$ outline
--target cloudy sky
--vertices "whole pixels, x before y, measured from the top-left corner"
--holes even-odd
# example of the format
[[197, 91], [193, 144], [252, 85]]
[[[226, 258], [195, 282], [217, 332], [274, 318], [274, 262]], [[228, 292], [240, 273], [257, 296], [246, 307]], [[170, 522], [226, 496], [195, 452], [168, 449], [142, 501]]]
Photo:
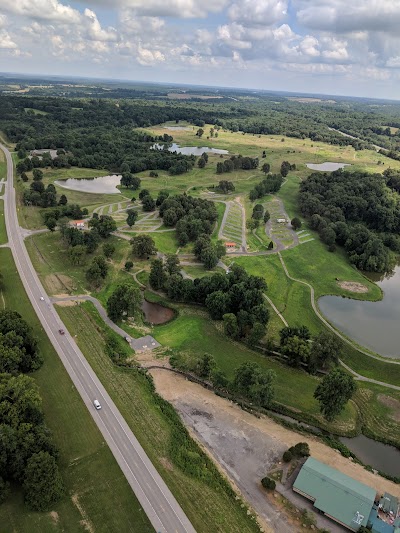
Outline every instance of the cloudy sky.
[[81, 0], [0, 0], [0, 71], [38, 74], [81, 75], [94, 77], [239, 87], [390, 98], [400, 98], [400, 0]]

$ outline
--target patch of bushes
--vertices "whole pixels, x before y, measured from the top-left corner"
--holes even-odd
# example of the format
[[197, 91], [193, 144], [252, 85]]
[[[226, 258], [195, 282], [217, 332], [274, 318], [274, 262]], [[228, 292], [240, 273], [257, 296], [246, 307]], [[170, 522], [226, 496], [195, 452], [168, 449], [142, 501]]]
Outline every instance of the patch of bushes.
[[267, 490], [275, 490], [276, 486], [276, 481], [268, 477], [264, 477], [261, 481], [262, 486]]

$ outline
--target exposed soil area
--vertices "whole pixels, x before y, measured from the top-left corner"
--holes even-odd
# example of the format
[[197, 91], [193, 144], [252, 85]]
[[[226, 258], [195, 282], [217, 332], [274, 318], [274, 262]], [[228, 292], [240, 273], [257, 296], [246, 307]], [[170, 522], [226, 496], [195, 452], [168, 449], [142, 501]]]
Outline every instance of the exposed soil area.
[[[388, 492], [399, 496], [399, 486], [366, 470], [361, 466], [344, 457], [337, 451], [327, 446], [314, 437], [299, 434], [282, 426], [265, 416], [257, 417], [240, 409], [237, 405], [187, 380], [183, 377], [164, 370], [151, 369], [157, 391], [167, 400], [173, 404], [186, 424], [193, 429], [196, 436], [209, 448], [216, 459], [224, 468], [259, 514], [263, 514], [262, 510], [266, 504], [259, 482], [281, 456], [284, 450], [300, 441], [308, 442], [313, 457], [374, 488], [379, 492]], [[266, 519], [270, 518], [269, 512]]]
[[44, 282], [45, 286], [47, 290], [48, 294], [53, 295], [66, 290], [72, 290], [74, 285], [73, 280], [69, 277], [65, 275], [59, 274], [50, 274], [45, 277]]
[[392, 412], [389, 416], [395, 420], [396, 422], [400, 422], [400, 401], [392, 397], [383, 394], [379, 394], [381, 395], [378, 395], [378, 399], [381, 403], [387, 407], [392, 410]]
[[360, 283], [351, 281], [341, 281], [339, 282], [338, 283], [339, 287], [350, 292], [357, 293], [367, 293], [369, 289], [368, 288], [368, 287]]

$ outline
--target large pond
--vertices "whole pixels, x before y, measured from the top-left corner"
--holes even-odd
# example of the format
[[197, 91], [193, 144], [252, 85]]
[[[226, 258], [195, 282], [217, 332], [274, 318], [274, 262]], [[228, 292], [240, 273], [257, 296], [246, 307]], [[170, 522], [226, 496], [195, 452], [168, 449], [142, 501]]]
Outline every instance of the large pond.
[[165, 129], [173, 131], [192, 131], [193, 128], [184, 126], [164, 126]]
[[324, 162], [326, 163], [318, 164], [312, 164], [310, 163], [305, 165], [309, 168], [309, 169], [317, 171], [325, 171], [332, 172], [338, 170], [347, 166], [352, 166], [349, 164], [340, 163], [328, 162]]
[[390, 475], [400, 477], [400, 451], [393, 446], [386, 445], [368, 438], [363, 435], [359, 435], [359, 436], [352, 438], [341, 437], [340, 440], [366, 465]]
[[148, 301], [144, 299], [141, 307], [144, 314], [147, 322], [156, 325], [163, 324], [167, 322], [173, 318], [175, 314], [173, 310], [169, 308], [163, 306], [157, 303], [148, 302]]
[[[190, 155], [201, 156], [204, 152], [208, 153], [221, 154], [229, 154], [228, 150], [219, 149], [207, 147], [181, 147], [179, 144], [173, 143], [167, 148], [171, 152], [175, 152], [180, 153], [184, 155]], [[151, 148], [160, 150], [164, 149], [164, 145], [157, 143]]]
[[361, 301], [333, 296], [324, 296], [319, 299], [318, 304], [321, 311], [329, 321], [358, 343], [384, 356], [400, 359], [400, 265], [395, 268], [393, 273], [379, 280], [375, 280], [384, 292], [383, 300], [376, 302]]
[[64, 180], [55, 181], [55, 184], [66, 189], [89, 193], [112, 194], [117, 194], [121, 191], [116, 187], [120, 185], [121, 175], [110, 175], [96, 178], [83, 178], [79, 179], [71, 178]]

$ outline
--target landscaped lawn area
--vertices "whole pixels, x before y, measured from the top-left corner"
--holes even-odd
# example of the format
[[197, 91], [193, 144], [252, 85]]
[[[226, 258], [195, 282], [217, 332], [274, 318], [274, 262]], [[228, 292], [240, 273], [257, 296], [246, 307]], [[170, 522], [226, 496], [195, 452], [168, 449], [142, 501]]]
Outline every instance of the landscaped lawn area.
[[[10, 532], [27, 533], [43, 533], [64, 532], [71, 533], [91, 531], [108, 533], [112, 531], [139, 533], [149, 533], [153, 530], [114, 458], [72, 383], [58, 356], [43, 330], [29, 301], [19, 278], [9, 249], [0, 249], [0, 263], [5, 282], [3, 297], [8, 308], [18, 311], [33, 328], [39, 343], [39, 348], [44, 358], [44, 363], [41, 369], [32, 375], [39, 387], [43, 402], [46, 423], [52, 431], [54, 440], [60, 452], [59, 464], [66, 487], [66, 496], [52, 507], [53, 513], [38, 513], [30, 512], [24, 507], [22, 494], [13, 487], [12, 496], [0, 506], [0, 531], [6, 533]], [[0, 309], [4, 303], [0, 298]]]
[[[144, 375], [134, 370], [125, 370], [114, 366], [104, 351], [104, 335], [108, 330], [90, 303], [86, 303], [79, 306], [58, 308], [60, 316], [72, 334], [76, 335], [77, 342], [83, 353], [135, 434], [151, 460], [165, 480], [198, 532], [203, 533], [228, 531], [234, 533], [249, 533], [259, 531], [254, 522], [246, 513], [246, 508], [241, 507], [241, 502], [224, 490], [183, 472], [174, 462], [174, 457], [181, 445], [181, 429], [174, 426], [167, 413], [163, 412], [149, 382]], [[218, 480], [220, 475], [215, 473], [213, 479]]]

